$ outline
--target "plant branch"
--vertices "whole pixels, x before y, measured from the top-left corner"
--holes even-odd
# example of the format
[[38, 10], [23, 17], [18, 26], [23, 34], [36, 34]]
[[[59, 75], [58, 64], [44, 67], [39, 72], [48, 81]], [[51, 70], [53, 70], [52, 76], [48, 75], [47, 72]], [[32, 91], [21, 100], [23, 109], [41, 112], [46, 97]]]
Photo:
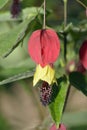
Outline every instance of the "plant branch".
[[66, 64], [67, 60], [67, 56], [66, 58], [67, 54], [67, 35], [68, 34], [64, 33], [64, 59]]
[[66, 27], [67, 23], [67, 3], [68, 2], [64, 1], [64, 29]]
[[85, 8], [87, 9], [87, 6], [79, 0], [76, 0], [77, 2]]
[[[67, 0], [64, 0], [64, 30], [64, 32], [67, 25]], [[67, 34], [65, 32], [63, 33], [64, 35], [64, 58], [66, 64], [67, 59], [66, 54], [67, 56]]]
[[69, 83], [68, 89], [66, 95], [64, 106], [63, 111], [64, 112], [66, 108], [69, 96], [71, 88], [71, 85]]

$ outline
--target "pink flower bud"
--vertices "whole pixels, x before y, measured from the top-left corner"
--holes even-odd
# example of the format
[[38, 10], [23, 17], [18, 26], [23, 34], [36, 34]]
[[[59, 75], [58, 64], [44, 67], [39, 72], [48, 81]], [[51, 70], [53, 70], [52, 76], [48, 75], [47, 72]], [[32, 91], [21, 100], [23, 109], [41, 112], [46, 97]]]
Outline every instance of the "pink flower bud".
[[57, 125], [53, 124], [50, 129], [51, 130], [57, 130], [56, 126]]
[[79, 62], [77, 64], [77, 71], [83, 74], [87, 71], [86, 70], [83, 65]]
[[28, 51], [31, 57], [36, 63], [41, 65], [43, 67], [47, 65], [48, 64], [54, 63], [57, 59], [59, 55], [60, 49], [60, 42], [58, 37], [55, 31], [50, 29], [46, 29], [44, 30], [38, 30], [34, 32], [33, 33], [30, 38], [28, 44]]
[[86, 17], [87, 15], [87, 7], [86, 9]]
[[79, 56], [81, 64], [83, 65], [86, 70], [87, 68], [87, 40], [85, 40], [82, 45], [79, 51]]
[[66, 128], [64, 124], [60, 124], [58, 129], [57, 129], [55, 124], [54, 123], [50, 129], [51, 130], [66, 130]]

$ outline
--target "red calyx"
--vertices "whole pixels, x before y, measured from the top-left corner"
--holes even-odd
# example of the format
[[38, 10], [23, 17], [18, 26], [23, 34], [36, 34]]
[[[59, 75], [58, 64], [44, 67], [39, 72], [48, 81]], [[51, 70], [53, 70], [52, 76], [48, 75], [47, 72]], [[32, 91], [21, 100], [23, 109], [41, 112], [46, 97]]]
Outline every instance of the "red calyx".
[[80, 61], [86, 70], [87, 68], [87, 40], [85, 40], [82, 45], [79, 51], [79, 55]]
[[60, 49], [60, 42], [58, 37], [55, 31], [50, 29], [46, 29], [42, 30], [38, 30], [34, 32], [33, 33], [30, 38], [28, 44], [28, 51], [31, 57], [36, 63], [41, 65], [43, 67], [48, 64], [54, 63], [57, 59], [59, 55]]

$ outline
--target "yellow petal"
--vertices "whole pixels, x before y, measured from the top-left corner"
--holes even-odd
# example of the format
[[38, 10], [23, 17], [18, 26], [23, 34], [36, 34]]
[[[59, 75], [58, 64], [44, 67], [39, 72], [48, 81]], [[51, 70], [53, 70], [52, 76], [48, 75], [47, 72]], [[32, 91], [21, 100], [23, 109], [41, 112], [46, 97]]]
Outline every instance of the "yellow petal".
[[55, 70], [51, 67], [48, 65], [47, 65], [44, 67], [42, 68], [39, 64], [36, 68], [36, 71], [34, 75], [33, 83], [34, 87], [37, 83], [37, 81], [38, 83], [40, 79], [41, 80], [45, 81], [49, 83], [49, 85], [55, 82], [56, 82], [55, 75]]

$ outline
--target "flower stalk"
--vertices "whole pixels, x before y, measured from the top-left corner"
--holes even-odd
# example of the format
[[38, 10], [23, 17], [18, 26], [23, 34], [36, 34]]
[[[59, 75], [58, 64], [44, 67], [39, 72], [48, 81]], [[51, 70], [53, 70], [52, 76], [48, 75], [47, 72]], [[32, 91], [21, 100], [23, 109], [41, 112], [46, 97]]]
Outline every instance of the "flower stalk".
[[[65, 29], [67, 25], [67, 0], [63, 0], [64, 2], [64, 30], [65, 32]], [[67, 56], [67, 34], [64, 32], [64, 58], [66, 64], [67, 59], [66, 54]]]
[[77, 2], [85, 8], [87, 9], [87, 6], [79, 0], [76, 0]]
[[43, 25], [43, 29], [46, 29], [46, 0], [44, 0], [44, 12]]
[[87, 6], [79, 0], [76, 0], [79, 4], [85, 8], [86, 12], [86, 17], [87, 15]]
[[67, 24], [67, 0], [64, 0], [64, 30]]

